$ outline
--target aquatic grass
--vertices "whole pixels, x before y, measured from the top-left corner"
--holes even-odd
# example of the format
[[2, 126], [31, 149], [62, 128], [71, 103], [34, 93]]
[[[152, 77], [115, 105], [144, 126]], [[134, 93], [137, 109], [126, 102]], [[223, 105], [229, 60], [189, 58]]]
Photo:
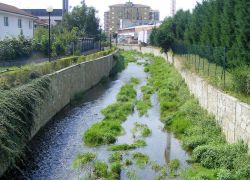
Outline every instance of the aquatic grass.
[[138, 100], [137, 99], [136, 105], [138, 112], [139, 110], [139, 115], [142, 116], [146, 114], [148, 110], [152, 107], [151, 100], [151, 96], [154, 92], [154, 90], [152, 86], [148, 85], [141, 87], [141, 92], [142, 90], [143, 95], [142, 99]]
[[93, 163], [94, 162], [96, 158], [96, 154], [89, 152], [81, 154], [79, 154], [77, 155], [72, 164], [73, 169], [81, 169], [88, 165], [89, 163]]
[[123, 86], [117, 96], [117, 102], [109, 106], [102, 110], [102, 114], [105, 116], [103, 120], [104, 121], [98, 122], [93, 125], [86, 131], [85, 132], [83, 136], [83, 140], [85, 144], [92, 147], [107, 144], [111, 144], [115, 142], [117, 137], [122, 134], [123, 130], [122, 125], [121, 127], [122, 122], [126, 120], [127, 116], [133, 111], [133, 105], [136, 98], [136, 91], [134, 90], [134, 86], [138, 83], [138, 79], [134, 78], [131, 78], [131, 81], [127, 84]]
[[135, 124], [134, 122], [134, 127], [131, 131], [134, 137], [149, 137], [151, 134], [152, 133], [148, 126], [145, 124], [140, 123], [136, 122]]
[[137, 61], [137, 57], [140, 56], [140, 53], [139, 53], [135, 51], [125, 51], [121, 50], [121, 55], [125, 60], [125, 67], [127, 67], [128, 63], [136, 62]]
[[181, 173], [182, 179], [215, 179], [219, 177], [227, 177], [231, 176], [230, 179], [250, 179], [250, 159], [247, 150], [247, 146], [241, 142], [230, 145], [227, 143], [220, 127], [216, 123], [215, 118], [209, 114], [199, 106], [198, 102], [190, 95], [187, 87], [184, 81], [175, 69], [162, 58], [158, 57], [153, 57], [151, 63], [147, 65], [145, 69], [149, 72], [151, 76], [149, 80], [150, 83], [157, 92], [160, 103], [161, 119], [167, 129], [175, 133], [181, 140], [185, 149], [189, 150], [192, 156], [191, 162], [195, 163], [191, 168]]
[[142, 147], [146, 146], [146, 142], [143, 140], [137, 140], [132, 144], [117, 144], [109, 146], [108, 149], [110, 151], [124, 151], [131, 150]]
[[150, 160], [148, 155], [138, 152], [136, 152], [132, 154], [132, 158], [135, 162], [138, 167], [143, 168], [149, 163], [149, 159]]
[[115, 142], [116, 141], [116, 137], [122, 134], [123, 130], [123, 129], [120, 122], [116, 120], [113, 120], [113, 122], [110, 118], [108, 121], [102, 121], [95, 124], [84, 133], [84, 137], [83, 139], [85, 144], [91, 147], [97, 146], [103, 144], [111, 144]]
[[175, 160], [171, 160], [168, 164], [170, 170], [170, 174], [173, 176], [176, 176], [177, 174], [176, 175], [178, 168], [179, 170], [180, 162], [178, 159], [173, 159]]

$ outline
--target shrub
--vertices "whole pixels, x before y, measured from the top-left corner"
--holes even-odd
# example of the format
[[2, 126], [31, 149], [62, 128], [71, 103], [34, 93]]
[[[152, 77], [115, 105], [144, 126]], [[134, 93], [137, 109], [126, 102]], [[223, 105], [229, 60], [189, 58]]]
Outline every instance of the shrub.
[[250, 95], [250, 67], [249, 67], [246, 65], [242, 66], [240, 66], [235, 68], [232, 72], [233, 76], [233, 83], [236, 90], [237, 91], [239, 91], [243, 93], [243, 94]]
[[15, 59], [27, 57], [31, 55], [33, 49], [32, 48], [32, 41], [27, 39], [25, 39], [23, 35], [21, 35], [17, 37], [19, 38], [7, 38], [3, 40], [0, 41], [0, 61], [11, 60], [15, 60]]

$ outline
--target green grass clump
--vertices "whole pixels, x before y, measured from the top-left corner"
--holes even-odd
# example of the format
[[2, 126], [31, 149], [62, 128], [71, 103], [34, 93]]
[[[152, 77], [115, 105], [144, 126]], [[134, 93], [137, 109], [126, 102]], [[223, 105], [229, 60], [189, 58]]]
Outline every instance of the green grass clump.
[[138, 152], [136, 152], [132, 154], [132, 157], [138, 167], [142, 168], [146, 166], [149, 162], [149, 156], [145, 154]]
[[137, 122], [135, 123], [134, 124], [134, 128], [130, 131], [132, 131], [134, 137], [138, 136], [141, 137], [149, 137], [151, 134], [152, 133], [148, 126], [146, 124], [142, 124]]
[[115, 162], [119, 162], [122, 161], [123, 155], [121, 152], [116, 152], [112, 154], [109, 156], [109, 162], [111, 163]]
[[88, 152], [89, 153], [85, 153], [77, 155], [77, 156], [74, 160], [72, 165], [73, 169], [77, 169], [82, 168], [88, 164], [91, 163], [93, 163], [96, 158], [96, 154]]
[[122, 134], [123, 130], [120, 124], [122, 124], [118, 121], [114, 120], [110, 120], [106, 121], [103, 121], [95, 124], [84, 133], [84, 135], [83, 139], [86, 145], [91, 146], [97, 146], [103, 144], [110, 144], [115, 142], [116, 141], [116, 137]]
[[177, 171], [180, 165], [180, 161], [177, 159], [173, 159], [175, 160], [171, 160], [168, 165], [170, 170], [170, 174], [173, 176], [177, 175], [176, 174], [176, 170]]
[[125, 67], [127, 67], [128, 63], [136, 62], [137, 60], [137, 58], [139, 55], [140, 54], [135, 51], [121, 51], [121, 55], [125, 60]]
[[137, 101], [136, 104], [137, 110], [139, 111], [139, 115], [142, 116], [146, 114], [147, 112], [152, 106], [150, 98], [153, 93], [154, 93], [154, 89], [149, 85], [145, 85], [147, 86], [143, 86], [141, 89], [143, 93], [143, 97], [142, 99]]
[[130, 82], [122, 87], [120, 91], [117, 96], [117, 102], [113, 104], [102, 110], [102, 114], [105, 116], [103, 120], [103, 121], [96, 123], [92, 126], [84, 133], [83, 140], [86, 145], [91, 146], [97, 146], [105, 144], [111, 144], [115, 142], [117, 137], [118, 136], [122, 134], [123, 130], [122, 125], [121, 127], [122, 122], [126, 120], [127, 116], [132, 112], [133, 108], [134, 101], [136, 97], [136, 91], [134, 90], [134, 86], [138, 83], [138, 79], [132, 78]]
[[130, 144], [122, 144], [112, 145], [108, 147], [108, 150], [111, 151], [123, 151], [135, 149], [137, 148], [146, 146], [146, 142], [143, 140], [138, 140], [136, 141], [132, 144], [128, 145]]
[[108, 170], [108, 166], [105, 162], [98, 160], [97, 160], [94, 165], [94, 168], [93, 173], [94, 179], [107, 178], [109, 175]]

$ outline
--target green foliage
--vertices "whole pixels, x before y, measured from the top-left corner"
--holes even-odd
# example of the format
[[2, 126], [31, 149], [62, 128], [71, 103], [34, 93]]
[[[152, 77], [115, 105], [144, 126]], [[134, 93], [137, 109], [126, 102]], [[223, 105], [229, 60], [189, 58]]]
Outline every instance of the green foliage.
[[7, 38], [0, 41], [0, 61], [13, 60], [30, 56], [32, 51], [32, 41], [27, 39], [22, 35], [21, 35], [16, 38]]
[[170, 170], [170, 174], [172, 175], [176, 175], [176, 171], [177, 171], [180, 165], [180, 161], [177, 159], [173, 159], [175, 160], [171, 160], [168, 165], [169, 165]]
[[134, 51], [121, 51], [121, 55], [124, 59], [125, 68], [126, 66], [127, 68], [128, 63], [136, 62], [138, 54], [138, 52]]
[[7, 71], [1, 74], [0, 75], [0, 89], [3, 89], [8, 90], [15, 87], [31, 82], [32, 80], [41, 76], [46, 75], [59, 70], [75, 64], [78, 64], [85, 61], [89, 61], [94, 59], [100, 57], [107, 55], [115, 51], [117, 49], [109, 49], [111, 50], [102, 51], [98, 53], [85, 56], [72, 56], [64, 58], [58, 59], [57, 61], [49, 62], [42, 62], [42, 63], [26, 65], [19, 68], [14, 68], [13, 71]]
[[122, 161], [123, 156], [121, 152], [116, 152], [112, 154], [111, 154], [109, 158], [109, 162], [111, 163], [115, 162], [119, 162]]
[[146, 124], [142, 124], [137, 122], [135, 123], [134, 124], [134, 128], [130, 131], [132, 131], [134, 137], [138, 137], [136, 136], [142, 137], [146, 137], [150, 136], [152, 132], [151, 131], [149, 128]]
[[139, 115], [142, 116], [146, 114], [149, 108], [150, 109], [152, 107], [151, 100], [150, 101], [151, 96], [154, 92], [154, 90], [151, 85], [148, 85], [141, 87], [141, 91], [143, 92], [143, 97], [142, 99], [137, 101], [136, 104], [137, 110], [139, 111]]
[[62, 25], [67, 28], [68, 31], [72, 31], [72, 29], [76, 28], [77, 30], [77, 35], [82, 37], [85, 36], [95, 36], [99, 34], [100, 33], [99, 28], [99, 19], [95, 17], [97, 12], [94, 7], [89, 7], [83, 2], [81, 6], [78, 6], [74, 7], [72, 11], [68, 13], [65, 13], [63, 18]]
[[193, 44], [206, 46], [209, 45], [215, 47], [228, 47], [227, 57], [229, 65], [236, 66], [242, 62], [249, 63], [250, 51], [249, 40], [249, 25], [250, 13], [249, 2], [246, 0], [208, 0], [197, 4], [192, 13], [188, 11], [179, 10], [173, 18], [166, 19], [160, 27], [153, 30], [150, 39], [152, 45], [159, 46], [165, 51], [166, 51], [172, 47], [173, 43], [189, 44]]
[[135, 92], [134, 87], [136, 84], [137, 80], [133, 77], [130, 82], [122, 87], [120, 91], [117, 96], [117, 102], [113, 104], [102, 110], [102, 112], [105, 117], [101, 122], [96, 123], [92, 126], [84, 133], [83, 140], [86, 145], [91, 146], [98, 146], [104, 144], [110, 144], [115, 142], [116, 141], [116, 137], [120, 135], [123, 131], [123, 129], [121, 125], [123, 121], [125, 121], [128, 115], [132, 112], [133, 106], [133, 102], [136, 97], [136, 90]]
[[250, 67], [249, 67], [245, 65], [246, 66], [240, 66], [234, 69], [232, 75], [233, 73], [233, 78], [234, 86], [237, 92], [238, 91], [239, 91], [243, 93], [243, 94], [250, 95]]
[[47, 77], [35, 80], [31, 83], [9, 91], [0, 91], [0, 120], [1, 124], [0, 129], [0, 155], [1, 163], [8, 165], [8, 164], [15, 165], [15, 161], [22, 155], [23, 150], [27, 143], [30, 139], [34, 123], [35, 117], [37, 113], [37, 107], [44, 102], [47, 96], [49, 90], [50, 84], [50, 79]]
[[136, 152], [132, 154], [133, 161], [134, 159], [136, 164], [136, 165], [140, 167], [141, 168], [145, 167], [149, 162], [149, 156], [145, 154], [138, 152]]
[[146, 146], [146, 142], [143, 140], [136, 140], [133, 144], [129, 145], [130, 144], [118, 144], [109, 146], [108, 149], [110, 151], [125, 151], [135, 149], [137, 148]]
[[97, 160], [94, 165], [94, 171], [93, 169], [94, 176], [96, 179], [103, 178], [109, 177], [108, 176], [108, 166], [105, 162], [98, 160]]
[[[214, 179], [218, 178], [225, 179], [233, 177], [233, 179], [248, 179], [250, 176], [250, 158], [247, 152], [247, 147], [244, 143], [240, 142], [232, 144], [227, 144], [221, 130], [217, 125], [215, 119], [199, 106], [198, 102], [191, 96], [190, 96], [187, 88], [180, 76], [173, 67], [167, 64], [163, 58], [154, 57], [152, 63], [146, 66], [151, 76], [152, 77], [148, 80], [157, 91], [160, 103], [161, 118], [167, 128], [175, 133], [182, 141], [184, 147], [190, 151], [194, 162], [199, 163], [190, 169], [182, 173], [183, 179]], [[218, 174], [216, 169], [220, 169]]]
[[77, 169], [82, 168], [89, 163], [94, 162], [95, 158], [96, 158], [96, 154], [88, 152], [89, 153], [85, 153], [77, 155], [77, 156], [74, 160], [72, 165], [73, 169]]

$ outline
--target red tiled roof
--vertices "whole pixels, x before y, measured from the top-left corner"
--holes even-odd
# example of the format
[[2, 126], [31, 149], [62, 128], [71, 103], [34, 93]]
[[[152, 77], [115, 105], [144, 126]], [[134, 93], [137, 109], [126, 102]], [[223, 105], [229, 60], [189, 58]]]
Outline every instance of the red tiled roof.
[[0, 11], [2, 11], [12, 13], [21, 15], [35, 18], [36, 17], [32, 15], [14, 6], [9, 5], [2, 3], [0, 3]]

